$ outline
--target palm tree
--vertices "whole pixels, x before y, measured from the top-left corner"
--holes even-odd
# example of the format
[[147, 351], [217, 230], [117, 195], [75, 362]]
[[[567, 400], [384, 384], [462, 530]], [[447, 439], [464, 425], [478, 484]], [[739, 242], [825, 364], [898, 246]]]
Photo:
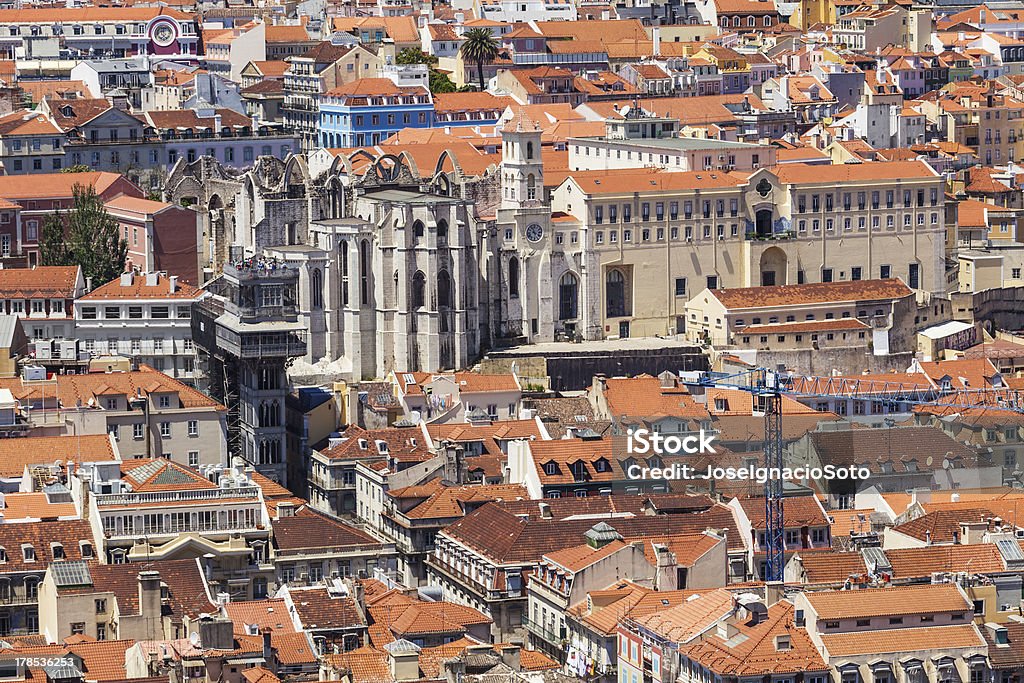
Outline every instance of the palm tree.
[[479, 82], [481, 91], [485, 90], [483, 66], [485, 62], [490, 62], [497, 56], [499, 49], [499, 44], [489, 29], [483, 28], [473, 28], [465, 32], [464, 37], [465, 41], [461, 48], [461, 53], [464, 59], [475, 62], [477, 66]]

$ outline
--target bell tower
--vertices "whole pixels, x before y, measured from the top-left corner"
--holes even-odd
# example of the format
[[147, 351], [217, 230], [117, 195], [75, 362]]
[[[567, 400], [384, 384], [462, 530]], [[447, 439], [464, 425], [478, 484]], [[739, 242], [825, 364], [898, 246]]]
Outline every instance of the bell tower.
[[502, 128], [502, 168], [501, 172], [502, 208], [530, 208], [543, 206], [544, 202], [543, 162], [541, 156], [541, 127], [525, 113], [519, 112]]

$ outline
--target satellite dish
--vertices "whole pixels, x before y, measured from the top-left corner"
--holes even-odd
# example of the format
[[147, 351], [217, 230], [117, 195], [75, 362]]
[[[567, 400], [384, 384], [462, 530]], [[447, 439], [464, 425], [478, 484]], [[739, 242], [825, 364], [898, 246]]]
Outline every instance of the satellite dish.
[[192, 631], [189, 637], [190, 644], [194, 647], [198, 648], [200, 645], [200, 638], [198, 632]]

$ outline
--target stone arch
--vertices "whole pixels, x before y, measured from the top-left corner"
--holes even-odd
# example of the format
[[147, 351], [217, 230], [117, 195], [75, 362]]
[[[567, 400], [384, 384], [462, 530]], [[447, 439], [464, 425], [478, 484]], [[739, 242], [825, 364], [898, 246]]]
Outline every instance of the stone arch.
[[333, 174], [329, 179], [325, 188], [325, 192], [327, 203], [327, 218], [335, 219], [343, 217], [344, 209], [344, 186], [339, 177]]
[[607, 271], [605, 278], [606, 317], [610, 318], [621, 317], [631, 316], [631, 298], [629, 278], [625, 272], [618, 268], [612, 268]]
[[438, 309], [448, 309], [454, 307], [453, 290], [453, 281], [447, 270], [442, 269], [438, 273], [437, 305]]
[[426, 306], [426, 278], [424, 273], [418, 270], [413, 276], [410, 289], [410, 310], [415, 311]]
[[520, 293], [520, 266], [518, 257], [514, 256], [509, 259], [508, 266], [508, 291], [510, 298], [518, 298]]
[[575, 319], [578, 315], [578, 301], [579, 281], [576, 275], [571, 271], [566, 271], [559, 280], [558, 291], [558, 302], [559, 320], [568, 320]]
[[782, 249], [776, 246], [771, 246], [762, 253], [759, 264], [760, 282], [761, 286], [783, 285], [787, 284], [787, 277], [788, 257]]

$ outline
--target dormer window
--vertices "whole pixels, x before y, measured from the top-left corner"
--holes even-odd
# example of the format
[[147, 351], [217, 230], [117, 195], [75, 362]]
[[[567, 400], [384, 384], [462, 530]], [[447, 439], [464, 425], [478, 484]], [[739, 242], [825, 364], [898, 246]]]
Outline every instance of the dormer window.
[[583, 481], [586, 477], [586, 465], [582, 462], [578, 461], [571, 464], [571, 469], [573, 476], [576, 481]]
[[777, 635], [775, 639], [775, 650], [781, 652], [790, 650], [792, 647], [790, 635], [786, 634], [787, 635]]
[[62, 560], [66, 559], [66, 557], [63, 546], [59, 543], [55, 543], [51, 545], [51, 553], [53, 560]]
[[8, 560], [7, 552], [5, 548], [1, 546], [0, 547], [0, 563], [6, 563]]
[[22, 551], [23, 557], [25, 562], [34, 562], [36, 559], [34, 548], [31, 544], [22, 544]]
[[601, 473], [610, 471], [610, 466], [608, 461], [604, 458], [598, 458], [594, 463], [595, 471]]
[[82, 541], [80, 544], [80, 554], [83, 559], [91, 559], [94, 557], [93, 548], [92, 544], [86, 541]]
[[65, 105], [60, 108], [61, 114], [63, 117], [70, 118], [74, 117], [74, 109], [69, 105]]
[[368, 450], [369, 442], [365, 439], [360, 438], [359, 440], [358, 438], [358, 443], [359, 449], [364, 451]]
[[378, 453], [383, 455], [388, 453], [389, 451], [387, 442], [382, 440], [377, 440], [375, 443]]
[[557, 463], [553, 462], [549, 462], [544, 464], [544, 470], [546, 475], [554, 475], [558, 474], [558, 467]]

